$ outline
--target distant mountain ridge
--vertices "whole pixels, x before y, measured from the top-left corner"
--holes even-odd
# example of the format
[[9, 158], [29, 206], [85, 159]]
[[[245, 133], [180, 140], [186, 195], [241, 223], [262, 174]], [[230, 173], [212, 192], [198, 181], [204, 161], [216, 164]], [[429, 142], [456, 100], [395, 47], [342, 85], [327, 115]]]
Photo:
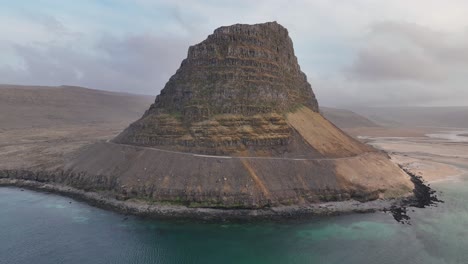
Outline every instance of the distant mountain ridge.
[[[154, 102], [154, 96], [115, 92], [82, 87], [65, 85], [59, 86], [20, 85], [0, 84], [0, 111], [5, 114], [0, 115], [0, 129], [39, 127], [57, 125], [78, 124], [100, 122], [130, 122], [142, 115], [149, 105]], [[376, 123], [350, 110], [326, 107], [321, 107], [320, 111], [325, 117], [341, 129], [360, 127], [378, 127]]]
[[342, 129], [362, 127], [379, 127], [379, 125], [365, 117], [354, 112], [349, 110], [343, 109], [334, 108], [326, 107], [320, 107], [321, 113], [330, 121], [337, 126]]
[[10, 85], [1, 84], [0, 89], [0, 120], [0, 129], [24, 128], [37, 127], [104, 122], [129, 122], [142, 114], [147, 107], [152, 103], [153, 97], [149, 96], [112, 92], [92, 89], [74, 86], [32, 86]]
[[443, 127], [464, 128], [468, 128], [468, 106], [461, 106], [455, 107], [370, 107], [352, 108], [353, 111], [367, 118], [380, 125], [398, 127], [398, 126], [413, 127]]

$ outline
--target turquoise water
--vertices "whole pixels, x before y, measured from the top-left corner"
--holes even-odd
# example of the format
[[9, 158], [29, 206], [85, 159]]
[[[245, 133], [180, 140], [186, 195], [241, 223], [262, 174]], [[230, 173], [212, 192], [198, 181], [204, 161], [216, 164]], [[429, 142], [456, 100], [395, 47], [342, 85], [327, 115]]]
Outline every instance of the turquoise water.
[[196, 223], [186, 221], [171, 221], [149, 220], [124, 216], [92, 207], [65, 197], [5, 187], [0, 188], [0, 264], [29, 263], [209, 263], [407, 263], [432, 263], [436, 264], [453, 263], [468, 264], [468, 181], [441, 183], [432, 187], [443, 192], [438, 196], [446, 202], [434, 208], [416, 209], [410, 213], [412, 225], [403, 225], [393, 220], [392, 216], [384, 213], [364, 214], [324, 218], [313, 218], [307, 221], [283, 223]]

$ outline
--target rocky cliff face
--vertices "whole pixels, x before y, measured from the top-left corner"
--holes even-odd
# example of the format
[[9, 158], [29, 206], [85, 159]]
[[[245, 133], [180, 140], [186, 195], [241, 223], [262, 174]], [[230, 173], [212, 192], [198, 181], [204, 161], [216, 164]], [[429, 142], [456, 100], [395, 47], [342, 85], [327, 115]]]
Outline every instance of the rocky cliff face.
[[115, 142], [138, 145], [153, 146], [176, 146], [189, 151], [209, 153], [230, 153], [264, 146], [273, 147], [287, 146], [291, 138], [291, 131], [285, 121], [283, 114], [300, 106], [305, 106], [318, 113], [318, 103], [305, 74], [300, 70], [287, 29], [275, 22], [252, 25], [239, 24], [216, 29], [206, 40], [189, 48], [188, 55], [176, 73], [170, 79], [149, 109], [141, 119], [134, 123], [117, 138]]
[[180, 113], [185, 121], [191, 122], [204, 120], [214, 115], [221, 114], [238, 114], [249, 115], [287, 111], [299, 104], [305, 105], [318, 112], [318, 105], [310, 85], [307, 81], [306, 76], [300, 69], [293, 48], [293, 44], [286, 29], [275, 22], [253, 25], [244, 25], [240, 24], [218, 28], [204, 41], [189, 48], [187, 59], [183, 61], [179, 70], [169, 81], [146, 115], [161, 113]]
[[[398, 197], [410, 193], [412, 184], [406, 174], [388, 159], [387, 155], [351, 138], [319, 114], [317, 102], [304, 74], [300, 71], [287, 30], [275, 22], [255, 25], [237, 25], [219, 28], [203, 42], [190, 48], [187, 58], [141, 119], [132, 124], [111, 142], [102, 142], [86, 147], [69, 156], [61, 168], [62, 174], [50, 180], [83, 189], [108, 191], [120, 199], [139, 199], [151, 202], [175, 203], [193, 207], [237, 208], [253, 209], [298, 204], [309, 204], [322, 201], [355, 199], [364, 200]], [[19, 177], [25, 176], [39, 178], [34, 174], [21, 173]], [[206, 152], [212, 155], [199, 155]]]

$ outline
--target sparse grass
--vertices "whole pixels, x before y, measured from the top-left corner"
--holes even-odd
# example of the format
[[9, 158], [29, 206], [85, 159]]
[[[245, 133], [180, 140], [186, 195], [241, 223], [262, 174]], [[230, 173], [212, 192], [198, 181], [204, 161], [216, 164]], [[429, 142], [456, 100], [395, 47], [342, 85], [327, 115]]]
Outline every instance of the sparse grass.
[[170, 115], [170, 116], [180, 121], [181, 120], [182, 120], [183, 115], [181, 114], [183, 113], [175, 111], [168, 114]]

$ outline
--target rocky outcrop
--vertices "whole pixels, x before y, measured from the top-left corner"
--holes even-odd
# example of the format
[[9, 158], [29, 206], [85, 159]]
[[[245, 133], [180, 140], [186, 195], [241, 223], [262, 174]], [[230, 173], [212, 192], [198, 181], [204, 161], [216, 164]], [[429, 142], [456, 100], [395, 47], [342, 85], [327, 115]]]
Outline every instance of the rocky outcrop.
[[[234, 207], [253, 208], [294, 204], [307, 204], [332, 200], [393, 198], [409, 193], [412, 186], [408, 176], [391, 162], [386, 155], [351, 138], [323, 117], [319, 112], [318, 103], [304, 73], [300, 69], [287, 30], [276, 22], [253, 25], [234, 25], [217, 29], [204, 41], [190, 48], [187, 57], [140, 120], [132, 124], [110, 143], [102, 144], [82, 153], [66, 167], [75, 173], [85, 171], [90, 175], [118, 175], [119, 182], [137, 196], [157, 201], [179, 202], [191, 206], [230, 208]], [[106, 160], [113, 161], [105, 166]]]
[[287, 29], [275, 22], [255, 25], [244, 25], [240, 24], [216, 29], [206, 40], [189, 48], [188, 55], [176, 73], [170, 79], [153, 104], [141, 119], [134, 123], [113, 141], [115, 142], [147, 146], [171, 146], [186, 147], [186, 151], [196, 151], [204, 153], [228, 153], [266, 146], [273, 148], [288, 145], [292, 134], [282, 114], [303, 105], [318, 113], [318, 104], [305, 74], [300, 70]]
[[113, 140], [89, 145], [65, 157], [63, 164], [47, 171], [21, 170], [0, 173], [1, 178], [57, 183], [95, 192], [104, 192], [119, 200], [138, 200], [150, 204], [175, 204], [188, 207], [235, 209], [253, 209], [276, 208], [283, 206], [306, 206], [320, 202], [354, 200], [364, 201], [405, 196], [413, 190], [410, 178], [383, 153], [348, 136], [321, 115], [313, 92], [297, 62], [287, 30], [274, 22], [255, 25], [236, 25], [219, 28], [203, 42], [190, 48], [187, 58], [141, 119], [132, 124]]
[[204, 41], [189, 48], [188, 55], [175, 75], [171, 77], [169, 81], [158, 96], [146, 115], [155, 114], [162, 112], [177, 113], [182, 114], [182, 119], [188, 122], [204, 120], [216, 114], [235, 114], [250, 115], [268, 113], [275, 111], [283, 112], [301, 104], [309, 107], [318, 112], [318, 105], [305, 74], [301, 71], [294, 53], [292, 40], [288, 37], [288, 31], [276, 22], [256, 25], [244, 25], [240, 24], [218, 28]]

